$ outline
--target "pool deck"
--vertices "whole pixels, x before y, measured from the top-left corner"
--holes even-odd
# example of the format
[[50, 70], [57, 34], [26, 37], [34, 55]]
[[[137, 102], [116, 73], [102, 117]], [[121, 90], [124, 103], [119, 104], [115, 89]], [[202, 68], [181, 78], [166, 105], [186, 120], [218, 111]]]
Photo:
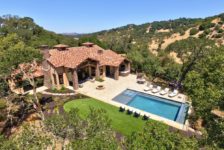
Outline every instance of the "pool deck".
[[[105, 78], [103, 82], [99, 82], [97, 81], [93, 82], [89, 81], [83, 83], [83, 87], [78, 89], [77, 92], [94, 98], [110, 104], [119, 107], [121, 106], [126, 108], [127, 109], [132, 110], [141, 114], [142, 115], [146, 115], [150, 117], [151, 119], [163, 122], [168, 125], [184, 131], [188, 131], [195, 132], [194, 129], [191, 128], [187, 125], [181, 124], [177, 122], [158, 116], [138, 109], [113, 101], [113, 99], [127, 89], [129, 89], [145, 93], [160, 97], [168, 99], [174, 101], [184, 103], [188, 100], [186, 96], [182, 94], [178, 94], [177, 96], [172, 98], [168, 97], [168, 94], [162, 96], [158, 93], [153, 93], [149, 91], [145, 92], [144, 89], [146, 87], [146, 83], [144, 84], [138, 84], [136, 81], [136, 75], [130, 74], [129, 76], [125, 77], [119, 77], [119, 80], [115, 80], [110, 78]], [[102, 90], [97, 90], [96, 88], [98, 85], [102, 85], [106, 88]]]

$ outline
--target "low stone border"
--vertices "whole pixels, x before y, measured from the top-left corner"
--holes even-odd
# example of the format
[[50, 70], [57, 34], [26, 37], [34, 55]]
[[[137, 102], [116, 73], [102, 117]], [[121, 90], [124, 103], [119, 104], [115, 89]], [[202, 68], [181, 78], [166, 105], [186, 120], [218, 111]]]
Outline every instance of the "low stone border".
[[73, 96], [77, 94], [78, 93], [53, 93], [44, 91], [40, 92], [43, 94], [55, 96]]

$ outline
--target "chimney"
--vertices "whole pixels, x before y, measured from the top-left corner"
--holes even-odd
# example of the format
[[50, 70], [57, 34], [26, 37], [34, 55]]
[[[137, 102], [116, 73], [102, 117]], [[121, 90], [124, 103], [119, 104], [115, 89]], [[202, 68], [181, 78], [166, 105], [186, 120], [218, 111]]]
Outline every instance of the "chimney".
[[52, 48], [59, 50], [59, 51], [68, 50], [66, 49], [70, 46], [62, 44], [57, 44], [59, 45], [56, 45]]
[[84, 43], [81, 45], [88, 47], [93, 47], [94, 43], [88, 42]]

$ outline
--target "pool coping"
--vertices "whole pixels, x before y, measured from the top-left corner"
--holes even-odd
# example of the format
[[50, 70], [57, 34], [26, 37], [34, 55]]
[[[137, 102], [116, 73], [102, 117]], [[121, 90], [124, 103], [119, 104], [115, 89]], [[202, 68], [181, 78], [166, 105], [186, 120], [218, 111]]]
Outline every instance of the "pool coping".
[[[192, 106], [190, 101], [187, 100], [187, 97], [183, 96], [181, 101], [177, 99], [174, 98], [178, 96], [178, 95], [174, 97], [164, 97], [169, 94], [163, 95], [161, 95], [160, 92], [154, 93], [151, 91], [143, 91], [145, 90], [140, 91], [132, 88], [128, 88], [125, 90], [132, 90], [137, 92], [144, 93], [144, 94], [153, 96], [165, 99], [169, 101], [171, 101], [183, 104], [183, 103], [187, 103], [189, 106], [189, 108], [186, 114], [187, 115], [191, 114], [191, 110]], [[181, 123], [178, 123], [186, 126], [188, 126], [185, 124], [189, 121], [188, 120], [187, 118], [183, 124]], [[165, 119], [167, 118], [165, 118], [161, 116], [155, 115], [158, 117], [160, 117]], [[179, 122], [174, 121], [173, 122], [177, 123]], [[171, 121], [173, 120], [169, 120], [169, 119], [167, 120]], [[151, 114], [154, 115], [156, 114]]]
[[127, 88], [126, 90], [131, 90], [142, 93], [157, 97], [162, 98], [167, 100], [176, 102], [181, 103], [189, 103], [191, 102], [187, 101], [185, 97], [182, 97], [182, 102], [181, 100], [173, 99], [178, 96], [178, 95], [174, 97], [165, 97], [166, 93], [165, 95], [160, 95], [160, 92], [154, 93], [153, 93], [150, 91], [146, 91], [142, 90], [144, 91], [139, 91], [135, 89], [131, 88]]
[[[166, 103], [177, 106], [179, 107], [178, 111], [176, 115], [175, 120], [169, 119], [170, 120], [177, 122], [181, 124], [185, 124], [186, 118], [188, 111], [187, 109], [187, 112], [183, 112], [186, 111], [186, 106], [185, 108], [186, 104], [189, 108], [189, 104], [185, 102], [173, 101], [170, 100], [166, 98], [160, 97], [146, 93], [140, 92], [135, 90], [127, 89], [126, 89], [115, 97], [114, 96], [113, 101], [126, 105], [130, 107], [132, 107], [140, 110], [142, 109], [140, 109], [129, 105], [130, 102], [138, 95], [142, 97], [144, 97], [148, 98], [149, 95], [151, 97], [158, 101], [165, 103]], [[119, 101], [119, 96], [126, 96], [130, 98], [130, 100], [126, 103], [122, 103], [124, 102]], [[131, 91], [135, 92], [134, 95], [135, 96], [128, 96], [123, 93], [127, 91]], [[180, 118], [184, 115], [186, 116], [184, 118]], [[144, 111], [149, 113], [151, 113], [145, 110], [141, 110]], [[159, 117], [162, 117], [168, 119], [168, 118], [161, 116]], [[160, 115], [156, 115], [158, 116]]]
[[[150, 92], [149, 94], [149, 91], [144, 91], [144, 92], [136, 90], [129, 88], [125, 89], [128, 90], [130, 90], [135, 91], [139, 93], [143, 96], [150, 95], [150, 96], [158, 98], [157, 100], [162, 101], [159, 99], [163, 99], [168, 103], [172, 103], [170, 104], [177, 105], [174, 103], [179, 103], [181, 105], [179, 110], [178, 109], [178, 113], [176, 117], [177, 117], [175, 121], [176, 122], [183, 124], [185, 124], [188, 120], [185, 118], [184, 121], [183, 123], [179, 122], [178, 122], [180, 117], [182, 116], [181, 112], [180, 111], [183, 111], [183, 107], [185, 107], [182, 105], [188, 105], [189, 108], [188, 109], [186, 113], [186, 115], [185, 117], [186, 117], [189, 113], [190, 115], [190, 109], [189, 111], [191, 104], [192, 103], [188, 101], [187, 102], [186, 97], [184, 97], [185, 99], [183, 101], [175, 100], [177, 99], [172, 99], [172, 97], [163, 97], [165, 96], [158, 93], [154, 93]], [[160, 117], [162, 117], [161, 115]]]

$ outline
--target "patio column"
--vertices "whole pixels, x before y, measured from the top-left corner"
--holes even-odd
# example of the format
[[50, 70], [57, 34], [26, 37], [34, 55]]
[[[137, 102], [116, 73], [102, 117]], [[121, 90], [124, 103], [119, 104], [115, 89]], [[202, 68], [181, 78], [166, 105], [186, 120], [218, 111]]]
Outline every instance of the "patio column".
[[102, 75], [104, 79], [106, 76], [106, 66], [103, 66], [103, 75]]
[[127, 71], [129, 71], [130, 73], [131, 67], [130, 62], [128, 62], [127, 67]]
[[59, 76], [57, 72], [55, 72], [56, 78], [56, 83], [57, 89], [58, 89], [62, 88], [60, 87]]
[[54, 81], [53, 73], [54, 72], [50, 71], [50, 76], [52, 85], [52, 87], [57, 85], [56, 84]]
[[73, 81], [73, 86], [74, 90], [77, 90], [78, 88], [78, 79], [77, 70], [75, 69], [74, 68], [72, 77]]
[[64, 70], [63, 75], [63, 79], [64, 85], [65, 87], [69, 86], [69, 83], [67, 75], [68, 73], [67, 74], [67, 69], [65, 67], [64, 69], [63, 72]]
[[119, 79], [119, 67], [115, 67], [114, 74], [114, 79], [117, 80]]
[[99, 63], [96, 64], [96, 69], [95, 74], [96, 78], [100, 77], [100, 76]]

